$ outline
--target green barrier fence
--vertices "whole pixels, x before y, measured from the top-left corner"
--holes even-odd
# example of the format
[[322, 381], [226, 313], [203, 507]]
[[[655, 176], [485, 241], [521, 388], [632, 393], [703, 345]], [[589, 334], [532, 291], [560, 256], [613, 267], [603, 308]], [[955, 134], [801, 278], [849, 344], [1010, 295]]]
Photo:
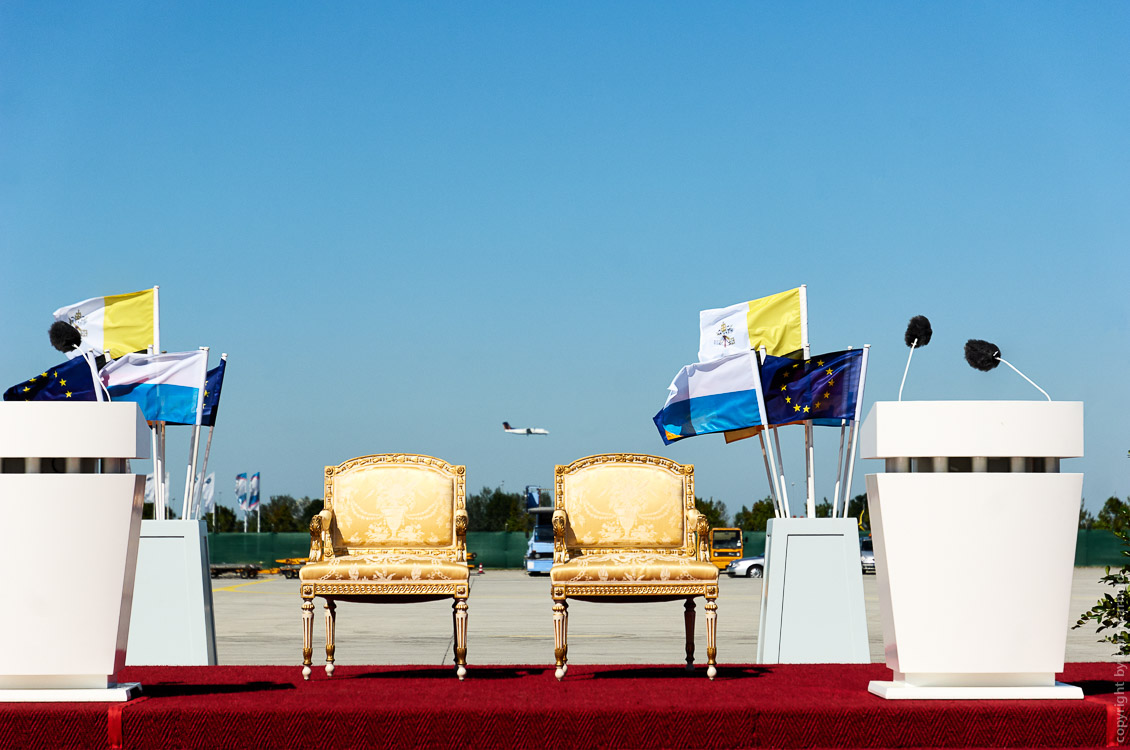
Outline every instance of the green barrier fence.
[[[277, 559], [305, 557], [309, 550], [310, 538], [307, 532], [289, 533], [219, 533], [209, 535], [211, 563], [243, 564], [256, 563], [264, 567], [274, 567]], [[521, 532], [467, 532], [467, 550], [476, 554], [473, 564], [482, 564], [485, 569], [521, 569], [528, 538]], [[1080, 529], [1077, 534], [1075, 566], [1105, 566], [1120, 567], [1128, 559], [1121, 554], [1121, 542], [1108, 530]], [[743, 532], [744, 556], [764, 554], [765, 532]]]
[[292, 533], [218, 533], [209, 535], [210, 563], [215, 564], [240, 564], [255, 563], [267, 568], [277, 566], [276, 559], [307, 557], [310, 547], [310, 533], [294, 532]]

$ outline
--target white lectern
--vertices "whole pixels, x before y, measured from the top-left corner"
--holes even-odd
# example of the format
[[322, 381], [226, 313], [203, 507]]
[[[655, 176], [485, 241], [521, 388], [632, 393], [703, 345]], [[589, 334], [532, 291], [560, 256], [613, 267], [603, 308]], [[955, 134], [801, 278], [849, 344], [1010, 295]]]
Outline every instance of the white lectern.
[[144, 498], [144, 476], [126, 473], [126, 459], [149, 457], [149, 431], [137, 405], [133, 403], [0, 402], [0, 513], [12, 524], [3, 551], [11, 602], [0, 622], [0, 642], [5, 646], [0, 661], [0, 701], [124, 701], [141, 687], [136, 683], [118, 685], [115, 679], [125, 660], [139, 534]]
[[886, 473], [866, 475], [875, 552], [886, 661], [894, 673], [894, 681], [873, 681], [868, 690], [885, 698], [1083, 698], [1080, 688], [1055, 682], [1054, 674], [1063, 671], [1078, 518], [1081, 504], [1082, 474], [1059, 474], [1060, 458], [1083, 456], [1083, 404], [1079, 402], [938, 402], [876, 402], [862, 426], [861, 456], [886, 460]]

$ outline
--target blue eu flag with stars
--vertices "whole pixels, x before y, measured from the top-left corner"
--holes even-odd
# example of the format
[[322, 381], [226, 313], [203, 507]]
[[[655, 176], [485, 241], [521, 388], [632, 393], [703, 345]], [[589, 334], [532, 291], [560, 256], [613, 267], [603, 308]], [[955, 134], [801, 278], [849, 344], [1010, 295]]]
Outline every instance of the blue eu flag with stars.
[[207, 372], [204, 397], [203, 399], [201, 423], [204, 426], [214, 426], [217, 417], [221, 391], [226, 365], [226, 359], [221, 359], [220, 364]]
[[844, 419], [854, 420], [862, 363], [863, 348], [810, 356], [803, 360], [769, 356], [760, 368], [768, 424], [779, 425], [808, 420], [822, 426], [839, 426]]
[[87, 361], [82, 357], [76, 358], [55, 366], [20, 383], [7, 389], [3, 394], [3, 401], [97, 401], [95, 386]]

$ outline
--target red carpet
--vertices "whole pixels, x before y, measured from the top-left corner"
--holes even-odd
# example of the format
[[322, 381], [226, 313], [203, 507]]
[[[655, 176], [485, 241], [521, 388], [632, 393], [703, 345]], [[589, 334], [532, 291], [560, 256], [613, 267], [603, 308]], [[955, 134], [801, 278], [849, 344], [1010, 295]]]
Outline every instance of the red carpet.
[[1082, 701], [885, 701], [865, 692], [868, 680], [891, 678], [884, 665], [723, 666], [712, 684], [701, 669], [689, 676], [677, 667], [572, 666], [564, 683], [556, 683], [551, 667], [470, 666], [467, 681], [458, 683], [451, 668], [341, 666], [330, 680], [319, 667], [308, 684], [301, 680], [300, 667], [131, 667], [120, 677], [143, 684], [145, 696], [125, 704], [0, 704], [0, 748], [363, 748], [418, 747], [455, 748], [524, 747], [578, 750], [585, 748], [906, 747], [1103, 747], [1117, 739], [1120, 686], [1117, 663], [1070, 664], [1061, 679], [1082, 686], [1088, 697]]

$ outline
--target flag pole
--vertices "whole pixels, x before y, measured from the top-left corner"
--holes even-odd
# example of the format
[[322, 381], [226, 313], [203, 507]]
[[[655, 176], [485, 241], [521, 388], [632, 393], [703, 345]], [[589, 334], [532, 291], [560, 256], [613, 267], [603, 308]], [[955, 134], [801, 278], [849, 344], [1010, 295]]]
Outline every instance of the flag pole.
[[[815, 506], [815, 484], [813, 426], [812, 419], [804, 421], [806, 476], [806, 516], [813, 519], [816, 515]], [[799, 289], [803, 357], [807, 366], [810, 356], [810, 344], [808, 336], [807, 285], [801, 285]]]
[[160, 474], [154, 478], [158, 483], [157, 503], [159, 507], [155, 508], [155, 520], [165, 520], [168, 497], [168, 484], [166, 480], [165, 441], [165, 422], [159, 420], [156, 424], [157, 436], [157, 462]]
[[836, 477], [833, 496], [832, 515], [833, 518], [838, 517], [839, 499], [841, 488], [841, 481], [843, 477], [843, 467], [845, 435], [848, 421], [841, 418], [841, 427], [838, 453]]
[[192, 428], [190, 456], [184, 496], [182, 518], [188, 520], [192, 511], [195, 489], [196, 470], [199, 452], [199, 445], [200, 423], [207, 382], [207, 357], [211, 347], [201, 346], [200, 350], [205, 352], [204, 380], [201, 384], [198, 400], [196, 420]]
[[[215, 411], [213, 415], [212, 423], [209, 427], [205, 448], [203, 464], [198, 475], [201, 482], [207, 474], [207, 469], [212, 439], [215, 423]], [[199, 484], [195, 493], [194, 501], [199, 509], [200, 499]], [[225, 364], [228, 356], [228, 353], [220, 353], [221, 365]], [[213, 523], [214, 521], [214, 504], [213, 506]], [[199, 511], [195, 514], [199, 517]]]
[[153, 326], [154, 330], [153, 353], [160, 353], [160, 323], [159, 300], [159, 286], [153, 286], [154, 294]]
[[203, 463], [199, 475], [199, 481], [194, 490], [194, 497], [195, 515], [198, 519], [200, 515], [200, 509], [202, 501], [201, 490], [204, 478], [207, 476], [207, 468], [209, 457], [214, 425], [209, 426], [208, 435], [206, 441]]
[[[791, 510], [789, 504], [782, 456], [779, 437], [776, 426], [765, 425], [770, 431], [772, 444], [775, 450], [776, 458], [774, 470], [779, 488], [779, 499], [782, 507], [783, 517], [789, 518]], [[759, 350], [760, 358], [763, 363], [767, 355], [766, 347], [762, 345]]]
[[848, 501], [850, 497], [851, 485], [853, 479], [855, 451], [863, 402], [870, 344], [865, 344], [863, 350], [855, 416], [852, 428], [848, 451], [847, 476], [845, 483], [845, 490], [844, 517], [846, 517]]
[[767, 426], [768, 418], [758, 364], [762, 352], [750, 352], [750, 362], [753, 373], [759, 412], [762, 428], [758, 435], [760, 442], [771, 493], [774, 504], [775, 515], [780, 518], [782, 514], [778, 496], [775, 485], [775, 469], [772, 465], [771, 457], [767, 451], [764, 438], [764, 432]]
[[[838, 517], [839, 500], [843, 475], [843, 465], [844, 451], [845, 433], [848, 423], [847, 419], [841, 419], [840, 441], [839, 445], [835, 486], [834, 487], [832, 511], [832, 518]], [[849, 346], [848, 351], [852, 350], [854, 346]]]
[[[779, 436], [775, 425], [766, 425], [766, 429], [770, 430], [771, 444], [775, 452], [775, 464], [773, 460], [774, 451], [770, 451], [770, 462], [774, 464], [774, 472], [775, 480], [778, 490], [778, 499], [781, 505], [782, 517], [789, 518], [791, 511], [788, 498], [784, 468]], [[763, 363], [767, 356], [766, 346], [762, 345], [759, 350], [759, 358]]]

